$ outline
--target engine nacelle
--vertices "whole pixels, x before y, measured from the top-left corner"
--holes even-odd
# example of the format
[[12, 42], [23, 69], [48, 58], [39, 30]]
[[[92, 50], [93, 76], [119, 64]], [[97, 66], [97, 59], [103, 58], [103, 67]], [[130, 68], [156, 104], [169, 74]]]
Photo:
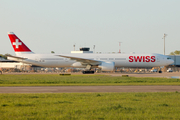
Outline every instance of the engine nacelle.
[[101, 68], [102, 71], [113, 71], [115, 66], [115, 63], [113, 62], [102, 62], [102, 64], [97, 67]]
[[81, 62], [75, 62], [77, 63], [74, 63], [71, 65], [72, 67], [83, 68], [87, 66], [82, 65]]

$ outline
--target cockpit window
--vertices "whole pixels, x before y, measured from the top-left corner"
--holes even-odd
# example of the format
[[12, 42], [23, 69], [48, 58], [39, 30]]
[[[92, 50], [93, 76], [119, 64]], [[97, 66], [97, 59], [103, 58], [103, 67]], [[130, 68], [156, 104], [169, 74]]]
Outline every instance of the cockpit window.
[[167, 59], [171, 59], [169, 56]]

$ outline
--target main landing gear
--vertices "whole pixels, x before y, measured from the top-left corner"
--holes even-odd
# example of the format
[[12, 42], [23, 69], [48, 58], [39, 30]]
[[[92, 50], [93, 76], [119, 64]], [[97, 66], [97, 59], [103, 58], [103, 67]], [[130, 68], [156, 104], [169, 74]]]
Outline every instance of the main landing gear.
[[83, 74], [94, 74], [94, 71], [82, 71]]
[[86, 70], [81, 72], [84, 74], [94, 74], [94, 71], [90, 71], [91, 67], [91, 65], [87, 65], [86, 68]]
[[160, 68], [159, 73], [162, 73], [162, 69], [161, 71], [162, 67], [158, 67]]

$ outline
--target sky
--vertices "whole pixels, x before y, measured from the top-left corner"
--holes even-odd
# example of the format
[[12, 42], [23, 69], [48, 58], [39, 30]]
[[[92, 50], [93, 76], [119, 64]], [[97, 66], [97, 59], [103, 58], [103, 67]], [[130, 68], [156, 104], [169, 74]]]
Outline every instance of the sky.
[[[180, 34], [179, 36], [180, 28], [180, 0], [0, 0], [0, 54], [4, 54], [8, 53], [13, 55], [15, 54], [8, 37], [7, 32], [14, 32], [34, 53], [51, 53], [52, 50], [56, 53], [69, 53], [74, 50], [73, 45], [75, 44], [75, 49], [77, 50], [81, 47], [90, 47], [92, 51], [95, 44], [95, 52], [100, 52], [104, 53], [111, 52], [118, 52], [121, 47], [121, 53], [129, 53], [133, 52], [138, 53], [158, 53], [163, 54], [164, 46], [163, 34], [167, 33], [166, 42], [166, 54], [176, 50], [180, 50]], [[118, 42], [122, 42], [120, 47]]]

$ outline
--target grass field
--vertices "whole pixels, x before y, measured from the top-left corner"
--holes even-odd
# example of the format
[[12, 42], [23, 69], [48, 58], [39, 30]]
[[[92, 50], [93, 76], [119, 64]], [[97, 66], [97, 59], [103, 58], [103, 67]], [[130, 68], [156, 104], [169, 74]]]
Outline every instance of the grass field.
[[40, 74], [36, 75], [28, 74], [30, 75], [0, 75], [0, 86], [52, 86], [79, 85], [180, 85], [180, 79], [161, 78], [143, 78], [129, 77], [125, 77], [101, 75], [78, 75], [66, 76], [62, 76], [54, 74], [53, 75], [49, 74], [45, 74], [41, 75]]
[[0, 94], [0, 119], [5, 120], [9, 119], [10, 120], [21, 119], [26, 120], [39, 119], [48, 119], [79, 120], [101, 120], [134, 119], [138, 119], [136, 120], [142, 119], [146, 120], [147, 119], [157, 120], [162, 119], [180, 119], [180, 93], [176, 92], [171, 93], [73, 93], [45, 94]]

